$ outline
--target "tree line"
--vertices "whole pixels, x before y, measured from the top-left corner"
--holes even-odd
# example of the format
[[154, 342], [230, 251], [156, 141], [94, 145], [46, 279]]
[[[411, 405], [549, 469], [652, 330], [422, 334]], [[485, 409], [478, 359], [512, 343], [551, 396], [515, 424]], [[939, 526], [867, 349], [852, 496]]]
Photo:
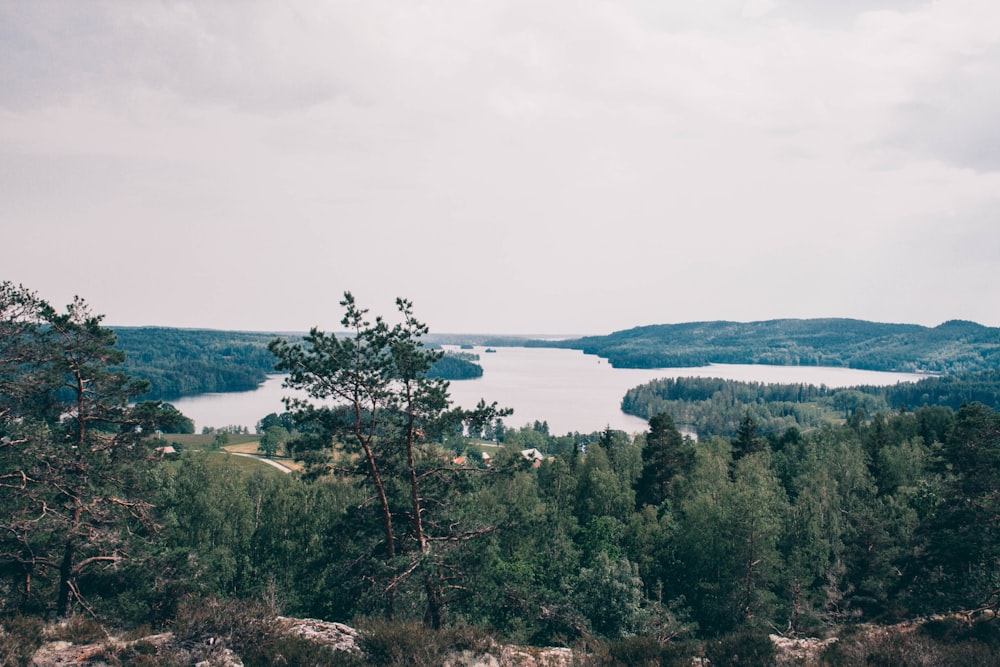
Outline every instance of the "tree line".
[[[141, 399], [167, 400], [207, 393], [247, 391], [257, 388], [275, 368], [276, 359], [268, 349], [268, 343], [277, 336], [271, 333], [169, 328], [165, 327], [113, 327], [118, 347], [127, 354], [120, 369], [148, 382], [148, 390]], [[449, 380], [481, 378], [482, 369], [476, 362], [475, 355], [446, 354], [435, 364], [430, 374]]]
[[624, 412], [647, 419], [661, 412], [669, 414], [675, 422], [703, 437], [734, 435], [746, 415], [752, 416], [763, 434], [779, 433], [789, 428], [812, 429], [827, 423], [880, 412], [941, 406], [956, 410], [966, 403], [977, 402], [1000, 410], [1000, 371], [994, 370], [952, 376], [934, 376], [917, 381], [885, 386], [860, 386], [836, 389], [815, 385], [748, 382], [713, 378], [685, 377], [657, 379], [628, 390], [620, 403]]
[[[401, 299], [395, 322], [367, 315], [348, 292], [343, 300], [345, 335], [313, 331], [300, 341], [276, 339], [269, 344], [289, 382], [309, 397], [289, 401], [285, 420], [307, 472], [288, 476], [261, 469], [251, 473], [208, 453], [188, 452], [177, 462], [157, 457], [156, 425], [175, 417], [163, 404], [129, 402], [146, 387], [123, 374], [113, 334], [78, 300], [60, 314], [27, 290], [5, 283], [0, 294], [0, 490], [0, 622], [16, 614], [54, 618], [79, 613], [158, 628], [172, 622], [182, 605], [214, 600], [276, 600], [286, 614], [349, 622], [374, 617], [438, 627], [474, 626], [507, 640], [544, 645], [572, 643], [583, 638], [647, 638], [661, 646], [679, 646], [747, 632], [810, 635], [845, 626], [953, 611], [1000, 612], [1000, 414], [980, 403], [855, 414], [844, 423], [764, 433], [748, 414], [731, 437], [684, 438], [666, 412], [651, 416], [648, 431], [634, 438], [610, 428], [596, 434], [551, 435], [544, 423], [495, 432], [506, 409], [483, 402], [472, 411], [451, 407], [446, 382], [427, 375], [440, 353], [421, 345], [427, 329]], [[521, 453], [531, 447], [542, 451], [541, 460]]]

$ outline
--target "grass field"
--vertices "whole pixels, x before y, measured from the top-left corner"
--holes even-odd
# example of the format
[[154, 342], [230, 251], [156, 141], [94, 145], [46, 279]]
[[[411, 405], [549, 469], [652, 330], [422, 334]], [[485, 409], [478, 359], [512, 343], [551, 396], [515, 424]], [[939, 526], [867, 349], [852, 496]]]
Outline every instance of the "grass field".
[[[189, 448], [210, 448], [214, 442], [215, 434], [164, 434], [161, 439], [166, 443], [179, 443], [182, 447]], [[226, 446], [232, 446], [253, 443], [254, 452], [261, 436], [256, 434], [248, 434], [244, 435], [229, 435]]]
[[[220, 467], [224, 465], [235, 467], [244, 473], [249, 474], [259, 471], [266, 475], [272, 475], [281, 476], [286, 474], [267, 464], [257, 459], [234, 455], [224, 450], [201, 450], [208, 464]], [[180, 465], [179, 460], [175, 459], [164, 463], [169, 467], [176, 467]]]
[[[256, 434], [238, 435], [229, 435], [228, 443], [220, 448], [214, 448], [215, 434], [163, 434], [162, 441], [164, 445], [169, 444], [177, 446], [180, 451], [203, 451], [209, 456], [210, 460], [225, 461], [245, 471], [251, 471], [259, 468], [269, 473], [283, 474], [272, 466], [258, 460], [241, 456], [232, 456], [233, 453], [252, 454], [257, 455], [260, 436]], [[300, 471], [304, 468], [302, 464], [291, 459], [279, 457], [275, 457], [276, 462], [293, 470]]]
[[[226, 445], [223, 449], [228, 452], [235, 453], [251, 454], [258, 455], [258, 440], [251, 442], [236, 444]], [[278, 463], [293, 470], [301, 471], [305, 468], [301, 463], [289, 458], [288, 457], [271, 457]]]

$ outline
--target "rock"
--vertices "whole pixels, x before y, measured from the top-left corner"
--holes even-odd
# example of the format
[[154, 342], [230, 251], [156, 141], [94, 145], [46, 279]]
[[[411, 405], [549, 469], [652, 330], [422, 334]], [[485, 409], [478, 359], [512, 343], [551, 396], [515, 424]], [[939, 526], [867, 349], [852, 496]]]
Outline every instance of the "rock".
[[280, 629], [287, 633], [312, 641], [326, 645], [334, 650], [352, 652], [360, 650], [360, 633], [355, 629], [340, 623], [323, 621], [315, 619], [302, 619], [283, 617], [277, 617], [277, 621]]
[[819, 664], [819, 656], [822, 651], [831, 644], [837, 641], [836, 636], [827, 639], [811, 638], [788, 638], [771, 634], [770, 638], [776, 649], [776, 665], [803, 665], [807, 666]]
[[572, 650], [568, 648], [539, 648], [506, 646], [501, 649], [502, 664], [520, 667], [570, 667], [574, 662], [574, 656]]
[[174, 636], [170, 633], [151, 635], [135, 641], [121, 641], [112, 637], [100, 642], [84, 644], [76, 644], [66, 641], [55, 641], [46, 643], [35, 652], [31, 663], [32, 667], [71, 667], [79, 665], [98, 665], [107, 664], [102, 658], [124, 650], [141, 642], [160, 648], [167, 646], [172, 642]]

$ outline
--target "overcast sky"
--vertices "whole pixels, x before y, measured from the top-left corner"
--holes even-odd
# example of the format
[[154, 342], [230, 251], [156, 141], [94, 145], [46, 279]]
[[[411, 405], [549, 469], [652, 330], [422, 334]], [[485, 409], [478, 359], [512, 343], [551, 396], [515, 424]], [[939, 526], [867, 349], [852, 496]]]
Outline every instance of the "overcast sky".
[[1000, 326], [1000, 4], [994, 0], [775, 0], [635, 1], [543, 0], [175, 2], [3, 0], [0, 14], [0, 278], [23, 284], [59, 306], [79, 293], [111, 324], [287, 331], [338, 327], [341, 293], [350, 289], [374, 313], [392, 313], [396, 295], [410, 298], [433, 332], [599, 334], [646, 324], [721, 319], [747, 321], [789, 317], [847, 317], [931, 325], [958, 318]]

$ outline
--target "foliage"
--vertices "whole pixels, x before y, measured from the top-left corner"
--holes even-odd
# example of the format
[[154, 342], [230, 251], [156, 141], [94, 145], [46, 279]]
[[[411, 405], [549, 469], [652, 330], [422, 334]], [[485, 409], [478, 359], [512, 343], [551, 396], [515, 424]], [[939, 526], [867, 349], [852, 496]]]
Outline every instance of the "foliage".
[[258, 451], [271, 458], [277, 454], [278, 449], [285, 445], [289, 439], [290, 435], [286, 429], [281, 426], [275, 424], [267, 427], [262, 436], [259, 442]]
[[[464, 421], [489, 424], [499, 414], [495, 404], [481, 403], [473, 415], [460, 410], [451, 411], [446, 381], [428, 376], [432, 366], [442, 358], [443, 353], [425, 348], [422, 339], [429, 329], [415, 318], [410, 301], [396, 299], [401, 322], [391, 326], [380, 316], [369, 322], [366, 310], [359, 307], [349, 291], [340, 304], [345, 309], [341, 324], [351, 334], [340, 337], [314, 329], [296, 345], [277, 338], [268, 346], [278, 359], [277, 369], [289, 373], [284, 386], [305, 390], [310, 398], [285, 401], [304, 425], [321, 424], [308, 446], [316, 455], [327, 455], [329, 471], [352, 475], [373, 494], [375, 514], [372, 519], [381, 526], [381, 542], [373, 545], [377, 569], [367, 574], [374, 586], [371, 597], [381, 600], [387, 617], [394, 617], [396, 596], [418, 577], [422, 579], [426, 622], [439, 628], [453, 574], [445, 554], [455, 545], [493, 530], [489, 525], [467, 525], [453, 509], [450, 496], [464, 484], [455, 475], [459, 467], [426, 441], [428, 434], [442, 434]], [[344, 446], [354, 460], [343, 465], [332, 457], [335, 443]]]
[[44, 639], [44, 625], [40, 618], [32, 616], [13, 615], [0, 618], [0, 664], [15, 667], [26, 667], [31, 664], [32, 656], [41, 645]]
[[995, 622], [983, 621], [972, 623], [956, 619], [937, 620], [915, 627], [909, 624], [884, 628], [862, 627], [849, 632], [838, 641], [830, 645], [821, 655], [821, 664], [833, 667], [847, 667], [855, 665], [929, 666], [946, 665], [957, 667], [977, 667], [996, 664], [1000, 661], [1000, 639]]
[[775, 662], [775, 646], [766, 633], [745, 631], [725, 636], [707, 643], [705, 650], [705, 656], [711, 665], [735, 665], [753, 667], [771, 667]]
[[[980, 402], [995, 410], [1000, 408], [1000, 371], [993, 370], [948, 377], [934, 377], [882, 387], [866, 386], [836, 389], [820, 386], [797, 384], [768, 384], [709, 378], [683, 377], [658, 379], [628, 390], [622, 400], [622, 411], [648, 419], [662, 413], [668, 415], [677, 423], [693, 429], [702, 437], [715, 435], [734, 436], [747, 416], [753, 420], [760, 435], [769, 436], [781, 433], [792, 427], [803, 429], [814, 428], [859, 414], [870, 416], [882, 411], [928, 408], [946, 408], [957, 411], [964, 403]], [[926, 440], [942, 437], [945, 430], [929, 421], [923, 427], [935, 429], [933, 433], [921, 433]], [[950, 412], [924, 410], [924, 420], [939, 419]]]
[[96, 571], [122, 572], [139, 559], [155, 536], [156, 525], [148, 497], [156, 481], [149, 436], [157, 429], [159, 418], [174, 419], [176, 411], [163, 411], [159, 403], [130, 404], [147, 386], [113, 369], [123, 361], [124, 354], [115, 348], [115, 337], [78, 297], [61, 314], [26, 289], [4, 282], [0, 288], [0, 377], [4, 378], [0, 403], [0, 535], [0, 578], [5, 603], [24, 611], [51, 611], [65, 617], [75, 605], [87, 607], [88, 584], [104, 585], [105, 578], [89, 576]]
[[130, 374], [148, 380], [150, 387], [145, 397], [161, 399], [171, 399], [203, 393], [253, 390], [272, 372], [275, 360], [266, 347], [274, 334], [156, 327], [114, 327], [118, 345], [126, 354], [122, 369]]
[[659, 413], [649, 420], [650, 429], [646, 437], [642, 452], [642, 470], [640, 478], [636, 484], [637, 505], [649, 504], [657, 507], [669, 498], [672, 485], [676, 477], [688, 472], [694, 457], [694, 448], [690, 440], [685, 441], [667, 413]]
[[[277, 360], [267, 346], [276, 337], [273, 333], [154, 327], [113, 327], [119, 348], [127, 354], [121, 368], [130, 375], [148, 380], [150, 388], [141, 398], [167, 400], [204, 393], [246, 391], [257, 388], [273, 370]], [[483, 376], [474, 354], [448, 353], [437, 361], [429, 371], [428, 376], [451, 380], [471, 379]]]
[[628, 390], [622, 401], [623, 412], [649, 419], [658, 414], [666, 414], [676, 423], [695, 430], [700, 437], [719, 435], [728, 437], [735, 436], [748, 418], [752, 420], [760, 436], [781, 433], [792, 427], [800, 429], [813, 428], [859, 411], [869, 415], [888, 408], [885, 399], [875, 391], [860, 391], [856, 389], [833, 389], [800, 384], [769, 384], [709, 378], [682, 377], [658, 379]]
[[436, 630], [417, 623], [393, 623], [373, 618], [365, 618], [360, 624], [362, 636], [362, 648], [365, 658], [365, 664], [377, 667], [405, 666], [410, 667], [436, 667], [446, 663], [450, 654], [466, 651], [481, 654], [492, 648], [495, 644], [486, 634], [461, 625], [444, 630]]
[[589, 647], [591, 653], [578, 662], [589, 667], [687, 667], [695, 663], [700, 651], [698, 646], [693, 642], [662, 642], [651, 636], [634, 636], [602, 643], [591, 640]]
[[471, 355], [467, 353], [455, 353], [449, 352], [437, 359], [428, 370], [427, 375], [431, 378], [438, 378], [450, 380], [462, 380], [483, 377], [483, 368], [477, 363], [478, 359], [475, 355]]

